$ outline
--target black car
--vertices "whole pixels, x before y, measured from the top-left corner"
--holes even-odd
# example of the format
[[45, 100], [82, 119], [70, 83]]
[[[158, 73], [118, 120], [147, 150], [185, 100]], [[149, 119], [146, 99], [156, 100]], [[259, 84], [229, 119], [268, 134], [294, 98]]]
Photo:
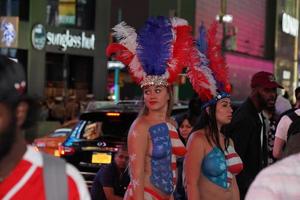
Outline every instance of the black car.
[[[126, 144], [128, 131], [132, 123], [137, 116], [141, 106], [140, 102], [132, 102], [123, 102], [118, 104], [101, 102], [95, 102], [87, 107], [87, 112], [81, 114], [79, 122], [72, 131], [70, 135], [62, 145], [61, 145], [59, 150], [61, 157], [65, 159], [79, 169], [90, 187], [95, 176], [101, 165], [111, 163], [113, 158], [114, 153], [118, 151], [119, 146]], [[174, 115], [187, 110], [187, 105], [176, 105], [173, 110]]]

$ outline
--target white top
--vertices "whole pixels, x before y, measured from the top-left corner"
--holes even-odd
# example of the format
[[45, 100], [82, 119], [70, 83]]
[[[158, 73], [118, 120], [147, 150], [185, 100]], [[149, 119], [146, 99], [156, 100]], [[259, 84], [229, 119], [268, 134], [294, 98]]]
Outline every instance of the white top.
[[257, 176], [251, 185], [246, 196], [245, 200], [284, 200], [299, 200], [300, 198], [300, 154], [295, 154], [284, 159], [262, 170]]
[[[287, 141], [287, 133], [290, 126], [292, 122], [292, 120], [286, 115], [282, 117], [277, 126], [276, 130], [275, 137], [277, 137], [285, 141]], [[298, 109], [294, 111], [299, 117], [300, 115], [300, 109]]]

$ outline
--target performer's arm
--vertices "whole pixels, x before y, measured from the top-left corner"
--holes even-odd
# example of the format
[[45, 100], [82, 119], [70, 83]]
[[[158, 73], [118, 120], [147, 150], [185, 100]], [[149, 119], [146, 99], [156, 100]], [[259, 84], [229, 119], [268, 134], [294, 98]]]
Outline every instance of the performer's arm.
[[[240, 196], [239, 189], [237, 183], [236, 177], [237, 176], [233, 175], [232, 182], [233, 198], [233, 200], [240, 200]], [[233, 148], [234, 146], [234, 144], [231, 138], [230, 140], [229, 138], [230, 144]]]
[[200, 173], [201, 169], [200, 167], [204, 156], [204, 148], [202, 144], [201, 143], [201, 138], [199, 137], [199, 133], [193, 133], [189, 139], [187, 146], [187, 151], [184, 162], [184, 171], [185, 175], [186, 187], [187, 195], [189, 200], [198, 200], [200, 199], [199, 188]]
[[233, 199], [235, 200], [239, 200], [240, 199], [239, 190], [237, 183], [236, 178], [237, 177], [233, 176], [232, 183], [233, 195]]
[[144, 198], [144, 179], [145, 159], [147, 150], [148, 142], [147, 138], [148, 132], [144, 130], [143, 131], [143, 127], [136, 124], [130, 131], [128, 137], [128, 149], [130, 160], [130, 170], [131, 182], [133, 194], [133, 199], [136, 200], [143, 200]]

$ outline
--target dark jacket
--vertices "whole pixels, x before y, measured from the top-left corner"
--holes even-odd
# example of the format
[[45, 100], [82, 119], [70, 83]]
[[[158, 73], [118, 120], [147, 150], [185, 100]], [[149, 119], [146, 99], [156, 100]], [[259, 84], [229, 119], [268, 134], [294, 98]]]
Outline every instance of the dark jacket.
[[113, 188], [114, 192], [114, 194], [118, 196], [123, 197], [125, 193], [130, 180], [127, 169], [124, 173], [120, 174], [117, 167], [115, 163], [114, 162], [108, 165], [101, 166], [95, 178], [94, 179], [93, 184], [91, 190], [91, 194], [92, 200], [98, 200], [96, 199], [106, 200], [105, 194], [103, 188], [104, 187], [109, 187]]
[[265, 128], [259, 117], [259, 113], [256, 109], [251, 99], [249, 97], [235, 112], [233, 116], [232, 122], [226, 128], [226, 134], [232, 138], [234, 142], [235, 149], [241, 158], [243, 162], [244, 167], [241, 173], [237, 176], [237, 180], [240, 192], [241, 199], [243, 199], [251, 183], [262, 168], [266, 166], [267, 158], [267, 145], [263, 144], [264, 148], [261, 147], [261, 127]]

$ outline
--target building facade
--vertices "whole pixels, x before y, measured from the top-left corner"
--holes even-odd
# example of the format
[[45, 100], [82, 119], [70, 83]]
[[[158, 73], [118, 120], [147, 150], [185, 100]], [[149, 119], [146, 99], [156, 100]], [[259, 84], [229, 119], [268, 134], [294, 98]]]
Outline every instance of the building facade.
[[7, 28], [15, 23], [14, 34], [15, 43], [4, 42], [4, 35], [0, 35], [2, 38], [0, 45], [0, 52], [16, 59], [23, 64], [27, 73], [27, 86], [29, 94], [40, 97], [49, 96], [61, 96], [76, 95], [80, 98], [84, 98], [85, 94], [92, 93], [98, 98], [104, 99], [106, 95], [106, 80], [107, 70], [105, 52], [105, 48], [108, 42], [110, 15], [110, 0], [104, 0], [99, 1], [93, 0], [41, 0], [37, 1], [31, 0], [5, 0], [0, 2], [1, 16], [1, 29], [3, 34], [4, 24]]
[[295, 100], [294, 93], [295, 88], [299, 86], [299, 60], [300, 56], [299, 51], [299, 18], [300, 0], [288, 0], [286, 1], [277, 1], [276, 18], [276, 24], [275, 57], [275, 72], [277, 76], [292, 100]]
[[[274, 64], [272, 56], [274, 55], [271, 48], [274, 43], [274, 35], [267, 30], [276, 28], [274, 24], [271, 28], [267, 22], [270, 6], [267, 0], [262, 0], [246, 1], [248, 0], [232, 1], [223, 0], [217, 1], [196, 0], [196, 13], [195, 17], [196, 37], [198, 37], [198, 29], [202, 23], [207, 27], [214, 21], [217, 19], [217, 15], [227, 14], [232, 16], [232, 22], [220, 22], [218, 36], [221, 45], [222, 44], [227, 63], [229, 67], [230, 80], [233, 89], [232, 94], [232, 98], [237, 101], [242, 101], [250, 94], [250, 81], [251, 77], [255, 72], [263, 70], [273, 72], [274, 68]], [[221, 7], [222, 3], [225, 4], [225, 10]]]

